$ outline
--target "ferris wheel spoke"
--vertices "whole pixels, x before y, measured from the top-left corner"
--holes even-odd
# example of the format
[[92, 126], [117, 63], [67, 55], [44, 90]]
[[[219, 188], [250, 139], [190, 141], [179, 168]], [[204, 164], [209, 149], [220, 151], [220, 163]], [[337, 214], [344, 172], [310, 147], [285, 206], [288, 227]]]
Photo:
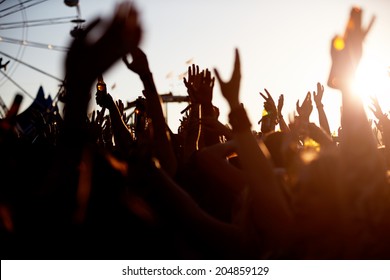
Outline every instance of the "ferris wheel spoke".
[[[19, 3], [12, 6], [10, 6], [1, 10], [0, 9], [0, 13], [3, 12], [14, 9], [15, 8], [19, 8], [25, 4], [34, 0], [26, 0], [28, 1], [20, 2], [19, 0]], [[5, 2], [4, 0], [3, 2]], [[19, 9], [18, 11], [20, 11]]]
[[[21, 2], [20, 3], [0, 10], [0, 18], [16, 13], [31, 7], [45, 2], [49, 0], [40, 0], [36, 1], [32, 0], [28, 0]], [[35, 2], [28, 5], [23, 5], [31, 2], [32, 2]], [[2, 12], [6, 12], [6, 13], [5, 14], [1, 14]], [[7, 13], [6, 11], [8, 11]]]
[[56, 80], [60, 82], [63, 82], [63, 79], [58, 78], [54, 76], [49, 73], [45, 72], [45, 71], [38, 68], [20, 60], [21, 59], [16, 58], [1, 51], [0, 50], [0, 54], [1, 54], [21, 64], [25, 65], [25, 66], [30, 68], [38, 72]]
[[12, 38], [4, 37], [0, 37], [0, 42], [9, 43], [18, 45], [22, 45], [28, 47], [32, 47], [45, 49], [52, 50], [67, 52], [69, 49], [68, 47], [58, 46], [50, 44], [46, 44], [37, 42], [28, 41], [24, 40], [20, 40]]
[[19, 89], [26, 95], [32, 99], [33, 100], [35, 99], [32, 95], [25, 90], [25, 89], [9, 76], [2, 70], [0, 70], [0, 73], [4, 76]]
[[16, 29], [17, 28], [31, 27], [48, 25], [59, 24], [66, 24], [68, 23], [78, 19], [78, 17], [73, 16], [69, 16], [67, 17], [61, 17], [44, 19], [36, 20], [32, 20], [15, 22], [1, 23], [0, 26], [0, 30]]
[[[23, 77], [19, 75], [22, 71], [17, 72], [16, 69], [24, 66], [59, 82], [60, 88], [56, 97], [52, 100], [57, 100], [62, 92], [65, 78], [61, 79], [50, 73], [40, 69], [39, 65], [27, 63], [23, 56], [25, 52], [28, 48], [40, 48], [44, 50], [53, 50], [61, 52], [66, 52], [70, 49], [68, 47], [44, 43], [40, 40], [28, 40], [28, 34], [29, 28], [40, 27], [46, 28], [51, 25], [72, 24], [78, 25], [76, 27], [81, 29], [81, 24], [85, 22], [81, 17], [79, 1], [63, 1], [66, 6], [75, 8], [78, 11], [73, 16], [69, 15], [62, 16], [56, 13], [50, 14], [45, 13], [50, 17], [27, 19], [27, 13], [32, 9], [46, 4], [49, 0], [0, 0], [0, 88], [7, 83], [12, 87], [16, 87], [23, 94], [34, 100], [33, 94], [29, 93], [24, 87]], [[5, 47], [1, 43], [7, 43], [9, 46], [8, 51]], [[74, 29], [69, 33], [73, 36]]]

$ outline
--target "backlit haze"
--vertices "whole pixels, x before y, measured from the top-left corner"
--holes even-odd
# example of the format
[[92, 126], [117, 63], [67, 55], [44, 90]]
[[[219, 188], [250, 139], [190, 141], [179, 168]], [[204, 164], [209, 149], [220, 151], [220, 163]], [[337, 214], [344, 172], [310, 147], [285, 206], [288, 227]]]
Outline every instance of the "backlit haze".
[[[332, 132], [339, 127], [341, 97], [339, 92], [326, 86], [330, 65], [330, 41], [335, 34], [343, 34], [351, 7], [355, 5], [363, 9], [362, 23], [365, 27], [375, 14], [376, 20], [365, 41], [363, 56], [357, 75], [356, 87], [367, 103], [369, 94], [376, 94], [384, 112], [390, 111], [390, 80], [388, 72], [390, 64], [390, 0], [362, 0], [358, 1], [342, 0], [313, 0], [309, 1], [295, 0], [253, 1], [207, 0], [140, 0], [134, 2], [140, 13], [140, 20], [144, 30], [141, 47], [147, 55], [159, 94], [171, 92], [175, 95], [187, 95], [182, 79], [192, 62], [201, 68], [218, 69], [225, 80], [231, 77], [234, 59], [234, 49], [238, 48], [240, 53], [242, 78], [240, 100], [246, 108], [255, 130], [261, 129], [257, 123], [261, 116], [264, 101], [258, 93], [266, 88], [277, 102], [279, 95], [284, 94], [285, 102], [283, 114], [288, 123], [290, 114], [294, 113], [296, 100], [302, 101], [308, 91], [315, 91], [318, 81], [325, 86], [323, 101]], [[63, 79], [63, 64], [66, 52], [20, 45], [0, 41], [0, 50], [55, 77]], [[60, 82], [11, 59], [6, 72], [19, 86], [29, 93], [30, 97], [23, 93], [22, 111], [29, 106], [41, 85], [46, 95], [56, 96]], [[71, 39], [70, 32], [76, 24], [70, 23], [20, 29], [0, 30], [0, 37], [4, 37], [59, 46], [68, 46]], [[109, 91], [116, 100], [133, 101], [142, 94], [142, 84], [137, 75], [129, 70], [120, 61], [103, 75]], [[0, 18], [0, 24], [19, 21], [71, 16], [77, 16], [77, 8], [66, 6], [62, 0], [51, 0], [26, 9], [24, 14], [18, 13]], [[79, 8], [86, 25], [98, 16], [106, 19], [114, 10], [117, 1], [101, 0], [79, 0]], [[187, 103], [170, 103], [163, 107], [171, 128], [175, 133], [181, 117], [180, 111], [186, 107]], [[22, 91], [11, 82], [0, 75], [0, 95], [8, 107], [17, 93]], [[216, 81], [212, 103], [220, 109], [220, 122], [226, 123], [229, 110]], [[318, 124], [315, 106], [310, 120]], [[6, 1], [0, 5], [0, 10], [10, 2]], [[90, 110], [97, 108], [93, 99]], [[9, 59], [0, 54], [4, 62]]]

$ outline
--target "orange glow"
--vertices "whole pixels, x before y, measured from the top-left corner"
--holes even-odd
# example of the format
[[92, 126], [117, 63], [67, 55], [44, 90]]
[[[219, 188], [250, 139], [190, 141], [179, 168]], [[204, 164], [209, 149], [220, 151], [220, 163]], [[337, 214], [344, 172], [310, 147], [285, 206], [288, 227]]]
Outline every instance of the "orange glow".
[[105, 86], [100, 84], [99, 85], [98, 83], [97, 88], [99, 91], [104, 91], [105, 90]]
[[338, 36], [335, 40], [334, 39], [333, 45], [335, 49], [340, 51], [344, 49], [345, 45], [343, 38], [342, 38]]
[[350, 20], [348, 23], [347, 28], [349, 30], [353, 30], [355, 28], [355, 24], [354, 21]]

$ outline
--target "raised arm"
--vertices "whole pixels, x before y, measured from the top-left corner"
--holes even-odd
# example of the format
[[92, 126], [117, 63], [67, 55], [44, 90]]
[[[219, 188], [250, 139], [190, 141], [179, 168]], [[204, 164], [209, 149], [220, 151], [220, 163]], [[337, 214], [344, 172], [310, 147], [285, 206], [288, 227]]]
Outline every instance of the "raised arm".
[[88, 37], [93, 29], [95, 29], [100, 23], [100, 19], [96, 19], [77, 36], [72, 43], [66, 58], [65, 70], [66, 74], [66, 100], [64, 122], [64, 139], [67, 144], [71, 146], [79, 146], [86, 141], [85, 119], [90, 97], [90, 90], [99, 73], [103, 73], [118, 60], [139, 44], [141, 37], [141, 28], [138, 22], [138, 16], [137, 12], [129, 2], [123, 2], [117, 5], [114, 15], [110, 23], [107, 28], [103, 29], [103, 33], [97, 41], [91, 43]]
[[139, 76], [142, 81], [145, 90], [143, 91], [147, 104], [147, 115], [152, 119], [154, 151], [162, 166], [166, 171], [166, 172], [172, 176], [176, 173], [177, 167], [177, 161], [171, 141], [170, 135], [163, 113], [160, 100], [154, 81], [153, 76], [149, 68], [148, 60], [146, 54], [139, 48], [132, 48], [131, 53], [133, 60], [130, 64], [125, 56], [123, 60], [129, 69], [139, 75]]
[[269, 153], [262, 141], [258, 143], [251, 131], [251, 124], [248, 118], [245, 110], [239, 100], [239, 90], [241, 77], [239, 51], [236, 48], [234, 68], [231, 78], [226, 83], [221, 79], [219, 71], [215, 70], [216, 76], [221, 88], [221, 92], [227, 101], [230, 107], [229, 119], [233, 129], [234, 137], [238, 145], [238, 154], [243, 171], [249, 186], [248, 192], [251, 202], [250, 211], [256, 211], [251, 214], [257, 217], [252, 221], [257, 229], [260, 230], [270, 246], [275, 249], [288, 239], [292, 223], [292, 221], [286, 199], [274, 175], [272, 163], [267, 156]]
[[324, 91], [324, 86], [319, 83], [317, 83], [317, 92], [314, 91], [313, 94], [313, 98], [315, 102], [318, 113], [319, 119], [319, 123], [321, 127], [327, 134], [331, 135], [331, 133], [328, 121], [326, 114], [324, 110], [324, 107], [322, 103], [322, 99]]
[[261, 121], [261, 132], [264, 134], [268, 133], [273, 132], [275, 131], [275, 127], [277, 123], [277, 118], [278, 114], [277, 113], [277, 109], [274, 101], [267, 89], [264, 89], [267, 95], [266, 97], [262, 92], [258, 92], [263, 98], [265, 100], [264, 103], [263, 107], [264, 107], [265, 114], [263, 114], [262, 119], [258, 122], [260, 123]]
[[384, 114], [379, 103], [378, 99], [375, 97], [371, 97], [372, 105], [370, 108], [373, 113], [378, 120], [378, 122], [377, 126], [379, 127], [382, 134], [384, 146], [385, 146], [385, 156], [387, 165], [387, 169], [389, 169], [390, 165], [390, 121], [387, 115], [388, 114]]
[[285, 121], [283, 116], [282, 111], [284, 104], [284, 96], [285, 95], [281, 94], [278, 99], [277, 112], [278, 116], [278, 120], [279, 126], [281, 131], [285, 132], [289, 131], [289, 128]]
[[98, 91], [96, 94], [96, 100], [97, 104], [103, 108], [107, 108], [109, 110], [111, 122], [110, 123], [112, 128], [112, 132], [114, 136], [115, 145], [122, 153], [126, 154], [130, 151], [133, 141], [133, 137], [130, 131], [127, 127], [123, 120], [122, 116], [118, 107], [112, 97], [109, 93], [103, 93]]
[[211, 73], [207, 68], [199, 72], [199, 66], [194, 64], [188, 68], [188, 80], [184, 77], [183, 81], [187, 89], [190, 99], [191, 105], [190, 116], [190, 121], [196, 126], [197, 134], [197, 141], [196, 145], [198, 149], [214, 144], [219, 143], [219, 136], [214, 129], [208, 129], [207, 124], [205, 127], [204, 122], [210, 125], [217, 123], [218, 119], [218, 110], [212, 105], [213, 92], [215, 77], [212, 77]]
[[[336, 42], [337, 36], [332, 39], [331, 44], [331, 48], [332, 68], [329, 76], [329, 80], [338, 80], [337, 86], [340, 90], [342, 95], [342, 114], [341, 118], [342, 134], [342, 140], [340, 146], [343, 160], [346, 166], [356, 175], [351, 181], [361, 185], [361, 182], [356, 182], [363, 174], [370, 175], [378, 180], [383, 180], [384, 171], [380, 176], [377, 175], [385, 169], [380, 162], [380, 158], [375, 140], [365, 112], [362, 100], [358, 94], [352, 90], [351, 81], [354, 76], [362, 55], [362, 48], [365, 30], [358, 21], [356, 25], [345, 40], [345, 45], [343, 49], [337, 48]], [[360, 14], [362, 12], [353, 8], [350, 15]]]
[[183, 161], [186, 162], [192, 155], [195, 151], [199, 150], [199, 142], [201, 129], [199, 120], [201, 115], [201, 110], [199, 104], [195, 102], [195, 98], [193, 93], [194, 85], [199, 83], [199, 66], [194, 64], [188, 67], [187, 73], [188, 77], [183, 79], [184, 84], [187, 88], [187, 92], [190, 98], [190, 102], [189, 109], [185, 124], [183, 126], [185, 133], [182, 133], [183, 136], [182, 145], [183, 143], [182, 152]]
[[296, 110], [298, 114], [299, 118], [301, 122], [309, 123], [310, 117], [313, 107], [312, 105], [311, 94], [309, 91], [306, 95], [304, 100], [300, 106], [299, 104], [299, 100], [297, 100], [296, 105]]

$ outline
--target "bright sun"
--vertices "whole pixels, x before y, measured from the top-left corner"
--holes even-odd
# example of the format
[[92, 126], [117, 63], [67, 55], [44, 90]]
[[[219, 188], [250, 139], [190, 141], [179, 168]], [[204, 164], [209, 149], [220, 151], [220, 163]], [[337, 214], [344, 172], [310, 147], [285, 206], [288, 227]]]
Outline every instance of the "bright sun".
[[355, 80], [353, 85], [356, 91], [361, 97], [366, 107], [366, 110], [369, 118], [372, 118], [372, 114], [368, 107], [371, 106], [371, 96], [376, 96], [382, 109], [383, 113], [388, 113], [390, 110], [390, 86], [389, 65], [377, 58], [369, 57], [365, 58], [363, 57], [361, 61], [357, 70]]

